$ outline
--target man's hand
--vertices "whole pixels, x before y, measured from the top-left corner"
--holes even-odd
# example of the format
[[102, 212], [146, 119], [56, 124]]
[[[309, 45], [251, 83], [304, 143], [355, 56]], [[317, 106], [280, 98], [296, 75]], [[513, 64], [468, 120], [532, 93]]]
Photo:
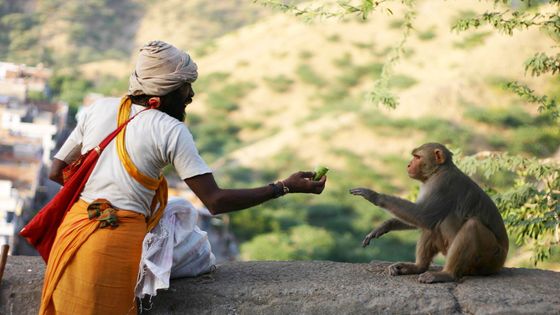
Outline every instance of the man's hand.
[[378, 205], [379, 193], [376, 192], [372, 190], [365, 188], [354, 188], [349, 191], [352, 195], [361, 196], [372, 203], [376, 205]]
[[309, 193], [320, 194], [324, 189], [327, 177], [323, 176], [319, 181], [313, 181], [312, 178], [314, 176], [314, 172], [308, 172], [300, 171], [293, 174], [286, 179], [282, 181], [286, 187], [288, 187], [289, 191], [295, 193]]
[[62, 172], [64, 168], [68, 165], [65, 161], [60, 160], [56, 158], [53, 158], [49, 175], [49, 179], [61, 185], [63, 185], [63, 177]]

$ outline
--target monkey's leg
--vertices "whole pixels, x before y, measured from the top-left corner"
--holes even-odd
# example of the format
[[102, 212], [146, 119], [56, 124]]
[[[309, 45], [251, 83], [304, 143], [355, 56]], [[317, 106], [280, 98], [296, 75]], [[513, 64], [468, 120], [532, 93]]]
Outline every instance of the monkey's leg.
[[429, 230], [423, 230], [420, 238], [417, 243], [416, 252], [416, 263], [407, 263], [401, 262], [390, 265], [388, 269], [390, 275], [395, 276], [399, 275], [418, 274], [422, 273], [428, 270], [430, 264], [433, 258], [439, 251], [434, 241], [435, 237], [433, 233]]
[[494, 234], [476, 218], [472, 218], [464, 223], [452, 242], [448, 252], [446, 263], [442, 272], [427, 272], [419, 276], [419, 281], [424, 283], [445, 282], [450, 282], [455, 281], [465, 275], [486, 275], [497, 272], [504, 264], [506, 253], [499, 244]]

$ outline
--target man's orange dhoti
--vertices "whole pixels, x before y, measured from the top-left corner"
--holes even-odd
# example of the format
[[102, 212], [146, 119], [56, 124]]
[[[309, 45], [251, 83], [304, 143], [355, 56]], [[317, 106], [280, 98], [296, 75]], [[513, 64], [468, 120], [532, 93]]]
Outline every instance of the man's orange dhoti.
[[116, 213], [119, 226], [99, 228], [100, 221], [88, 219], [87, 204], [84, 200], [78, 200], [68, 213], [59, 229], [49, 258], [45, 275], [41, 305], [40, 314], [95, 314], [114, 315], [136, 314], [136, 308], [134, 290], [136, 285], [142, 250], [142, 243], [147, 230], [147, 224], [143, 215], [136, 212], [119, 209]]

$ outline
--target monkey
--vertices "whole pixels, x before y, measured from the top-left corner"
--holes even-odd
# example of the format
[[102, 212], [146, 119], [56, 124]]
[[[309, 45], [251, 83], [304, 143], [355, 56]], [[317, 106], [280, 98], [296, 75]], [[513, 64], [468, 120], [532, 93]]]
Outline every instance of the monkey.
[[[419, 195], [415, 203], [393, 196], [384, 194], [365, 188], [354, 188], [349, 190], [352, 195], [361, 196], [375, 205], [389, 211], [394, 217], [366, 235], [362, 243], [363, 247], [369, 245], [370, 241], [395, 230], [421, 229], [421, 235], [417, 243], [415, 263], [397, 262], [388, 267], [389, 274], [393, 276], [402, 275], [419, 274], [418, 281], [422, 283], [451, 282], [457, 281], [468, 275], [489, 275], [497, 273], [503, 266], [509, 249], [509, 241], [504, 222], [495, 203], [472, 179], [465, 174], [453, 163], [452, 154], [444, 145], [437, 143], [426, 143], [412, 151], [412, 158], [407, 167], [409, 177], [421, 182]], [[442, 271], [436, 272], [428, 271], [432, 258], [440, 252], [447, 257]]]

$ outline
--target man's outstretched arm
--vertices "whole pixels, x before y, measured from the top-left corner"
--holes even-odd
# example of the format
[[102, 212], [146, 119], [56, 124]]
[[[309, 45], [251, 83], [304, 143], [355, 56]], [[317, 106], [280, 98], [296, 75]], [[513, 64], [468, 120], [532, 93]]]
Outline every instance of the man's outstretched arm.
[[[275, 198], [277, 193], [275, 188], [270, 185], [256, 188], [240, 189], [221, 189], [217, 184], [212, 173], [209, 173], [196, 176], [183, 180], [205, 205], [213, 215], [249, 208]], [[312, 181], [313, 172], [297, 172], [281, 182], [288, 188], [290, 193], [309, 193], [320, 194], [325, 187], [326, 177], [324, 176], [318, 181]]]

